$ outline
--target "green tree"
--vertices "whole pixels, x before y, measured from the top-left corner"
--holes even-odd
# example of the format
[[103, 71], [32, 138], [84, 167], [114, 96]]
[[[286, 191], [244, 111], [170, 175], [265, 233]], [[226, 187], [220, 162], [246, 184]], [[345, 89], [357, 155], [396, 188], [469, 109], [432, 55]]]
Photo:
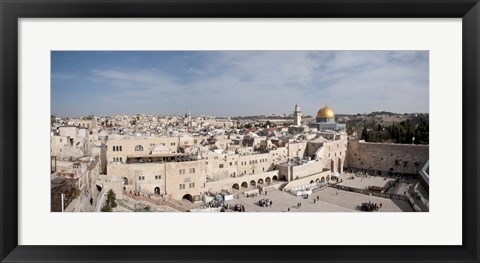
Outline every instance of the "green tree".
[[111, 188], [107, 193], [107, 197], [105, 205], [101, 208], [101, 211], [104, 212], [111, 212], [112, 210], [112, 208], [117, 207], [116, 199], [116, 195], [114, 191]]
[[116, 200], [116, 196], [115, 192], [111, 189], [110, 189], [107, 194], [107, 205], [108, 205], [113, 208], [117, 206]]

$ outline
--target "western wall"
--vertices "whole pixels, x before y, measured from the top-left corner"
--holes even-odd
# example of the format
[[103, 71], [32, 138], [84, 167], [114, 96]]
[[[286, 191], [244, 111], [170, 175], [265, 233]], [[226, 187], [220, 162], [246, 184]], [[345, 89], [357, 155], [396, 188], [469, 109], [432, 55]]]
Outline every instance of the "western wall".
[[371, 169], [381, 171], [387, 171], [406, 174], [417, 174], [421, 168], [429, 158], [429, 145], [423, 145], [400, 144], [386, 143], [371, 143], [363, 141], [353, 140], [348, 142], [347, 151], [347, 158], [345, 166], [350, 168]]

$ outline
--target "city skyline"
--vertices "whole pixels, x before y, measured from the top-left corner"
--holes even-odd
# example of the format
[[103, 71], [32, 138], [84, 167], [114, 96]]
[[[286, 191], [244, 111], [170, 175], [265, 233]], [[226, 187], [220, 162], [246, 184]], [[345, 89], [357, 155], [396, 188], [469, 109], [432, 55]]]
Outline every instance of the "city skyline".
[[51, 51], [52, 88], [51, 95], [52, 114], [62, 117], [75, 117], [93, 114], [103, 116], [126, 114], [182, 115], [189, 110], [196, 116], [243, 116], [267, 114], [290, 114], [294, 104], [299, 104], [306, 115], [314, 115], [319, 108], [326, 105], [333, 106], [338, 114], [353, 114], [377, 111], [386, 111], [400, 113], [429, 112], [428, 51], [127, 51]]

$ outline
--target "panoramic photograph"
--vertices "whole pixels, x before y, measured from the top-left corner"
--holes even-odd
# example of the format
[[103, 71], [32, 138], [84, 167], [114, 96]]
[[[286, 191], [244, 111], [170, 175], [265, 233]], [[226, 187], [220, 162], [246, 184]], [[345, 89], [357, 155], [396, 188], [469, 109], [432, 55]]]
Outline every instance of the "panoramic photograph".
[[429, 212], [429, 50], [335, 51], [325, 50], [268, 50], [228, 51], [51, 51], [50, 181], [51, 195], [51, 212], [188, 212], [204, 213], [239, 212], [300, 213], [307, 212]]

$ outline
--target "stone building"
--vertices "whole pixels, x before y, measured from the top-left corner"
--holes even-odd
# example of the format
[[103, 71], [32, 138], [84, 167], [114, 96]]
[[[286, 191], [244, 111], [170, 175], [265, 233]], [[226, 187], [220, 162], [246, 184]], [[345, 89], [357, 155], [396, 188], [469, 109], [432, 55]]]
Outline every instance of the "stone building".
[[[112, 136], [106, 143], [107, 175], [122, 178], [124, 190], [171, 198], [178, 200], [187, 199], [193, 202], [200, 201], [204, 192], [226, 190], [231, 192], [251, 189], [258, 186], [267, 187], [270, 183], [284, 181], [289, 187], [316, 182], [324, 181], [337, 173], [342, 173], [346, 157], [347, 137], [343, 131], [324, 129], [314, 133], [307, 126], [298, 126], [306, 128], [304, 133], [277, 136], [274, 132], [262, 136], [247, 130], [245, 134], [225, 135], [223, 131], [213, 135], [192, 136], [192, 133], [157, 137]], [[295, 123], [301, 125], [301, 110], [296, 105]], [[330, 120], [319, 120], [331, 124], [336, 124]]]

